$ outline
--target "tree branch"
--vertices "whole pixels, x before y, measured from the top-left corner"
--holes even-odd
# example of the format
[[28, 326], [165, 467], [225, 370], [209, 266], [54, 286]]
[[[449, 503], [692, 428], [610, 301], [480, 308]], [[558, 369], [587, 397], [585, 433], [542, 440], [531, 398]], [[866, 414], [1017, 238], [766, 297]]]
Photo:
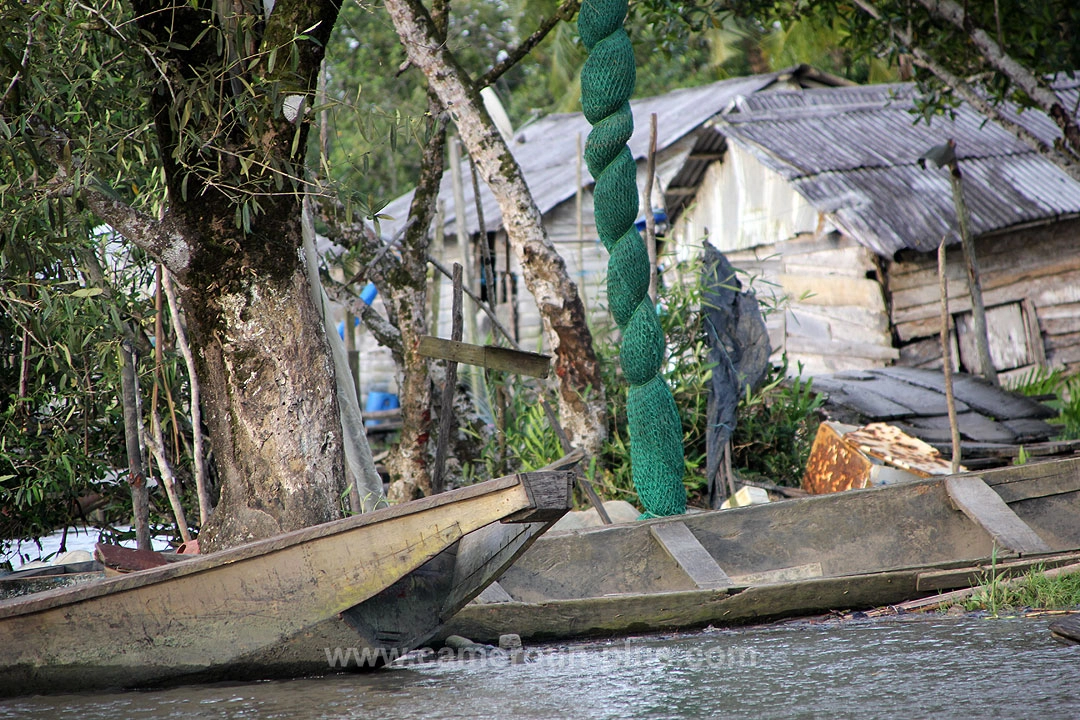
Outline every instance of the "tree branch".
[[581, 0], [564, 0], [552, 16], [543, 20], [537, 30], [511, 51], [506, 58], [496, 64], [475, 81], [475, 87], [482, 88], [492, 85], [495, 81], [527, 55], [534, 48], [542, 41], [559, 22], [564, 20], [569, 21], [581, 6]]
[[323, 281], [326, 292], [331, 299], [345, 307], [349, 312], [361, 318], [376, 339], [379, 344], [390, 349], [395, 358], [400, 361], [403, 351], [400, 332], [368, 304], [354, 295], [342, 284], [332, 279], [324, 276]]
[[564, 262], [547, 235], [540, 212], [514, 156], [484, 108], [479, 92], [439, 36], [421, 0], [385, 0], [384, 4], [410, 60], [425, 73], [429, 84], [455, 121], [460, 136], [499, 205], [505, 231], [522, 267], [525, 284], [540, 308], [545, 336], [553, 353], [559, 385], [560, 408], [570, 436], [589, 450], [597, 450], [605, 434], [603, 393], [599, 369], [579, 292], [569, 277]]
[[965, 32], [987, 61], [1031, 98], [1033, 102], [1055, 122], [1062, 131], [1064, 140], [1059, 149], [1076, 159], [1080, 152], [1080, 128], [1057, 94], [1045, 87], [1038, 77], [1004, 51], [1003, 47], [982, 28], [969, 23], [970, 18], [965, 9], [952, 0], [916, 0], [934, 16], [946, 21]]
[[912, 34], [885, 19], [876, 6], [869, 0], [854, 0], [856, 5], [876, 20], [883, 22], [894, 37], [910, 49], [914, 63], [929, 71], [978, 111], [990, 118], [1041, 155], [1047, 158], [1074, 179], [1080, 182], [1080, 165], [1074, 159], [1046, 143], [1025, 127], [1009, 119], [991, 102], [981, 95], [968, 83], [950, 71], [915, 44]]
[[81, 191], [81, 196], [91, 211], [101, 220], [109, 225], [131, 242], [162, 262], [181, 283], [186, 276], [191, 262], [191, 249], [187, 237], [189, 231], [170, 214], [160, 221], [138, 211], [126, 203], [100, 190], [87, 187]]
[[378, 284], [385, 281], [386, 276], [400, 269], [400, 260], [388, 252], [387, 244], [375, 235], [374, 231], [361, 220], [354, 220], [351, 224], [338, 219], [347, 217], [344, 205], [336, 199], [322, 197], [317, 199], [316, 207], [327, 228], [327, 238], [355, 252], [358, 263], [364, 266], [369, 275], [368, 279], [374, 281]]

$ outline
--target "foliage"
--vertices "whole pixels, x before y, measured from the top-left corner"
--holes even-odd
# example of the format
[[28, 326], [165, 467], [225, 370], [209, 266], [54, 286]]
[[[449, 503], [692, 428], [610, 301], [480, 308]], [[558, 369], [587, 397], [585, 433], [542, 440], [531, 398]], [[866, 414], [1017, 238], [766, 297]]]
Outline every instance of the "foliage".
[[[405, 55], [383, 6], [378, 3], [344, 3], [328, 51], [326, 108], [329, 151], [327, 167], [340, 192], [351, 194], [365, 212], [373, 213], [411, 186], [417, 174], [425, 135], [426, 94], [422, 74], [405, 64]], [[632, 5], [627, 27], [633, 41], [637, 66], [636, 97], [646, 97], [729, 78], [805, 62], [858, 81], [884, 81], [896, 78], [880, 60], [856, 58], [847, 47], [844, 26], [817, 14], [792, 22], [763, 23], [734, 17], [729, 9], [714, 10], [711, 3], [678, 3], [678, 8], [653, 0]], [[559, 23], [534, 50], [493, 84], [515, 127], [521, 127], [543, 113], [580, 111], [580, 71], [586, 57], [574, 21]], [[540, 18], [552, 16], [559, 3], [555, 0], [464, 0], [452, 4], [447, 43], [463, 67], [475, 79], [534, 30]]]
[[1080, 572], [1048, 577], [1043, 566], [1037, 566], [1018, 578], [1007, 579], [993, 571], [980, 581], [977, 591], [963, 604], [967, 611], [982, 610], [996, 616], [1003, 612], [1013, 612], [1026, 609], [1039, 609], [1052, 610], [1080, 608]]
[[[929, 123], [935, 115], [949, 113], [963, 98], [986, 97], [994, 104], [1006, 101], [1050, 111], [1049, 105], [1028, 94], [1029, 83], [1039, 84], [1041, 91], [1055, 95], [1046, 78], [1073, 74], [1080, 62], [1080, 5], [1069, 0], [976, 0], [961, 2], [934, 2], [919, 0], [708, 0], [698, 3], [682, 3], [671, 0], [648, 0], [647, 5], [665, 8], [686, 5], [697, 7], [721, 6], [742, 18], [766, 24], [801, 22], [809, 18], [825, 19], [841, 36], [850, 57], [863, 62], [883, 60], [917, 81], [921, 90], [916, 116]], [[1080, 131], [1065, 132], [1052, 160], [1076, 177], [1074, 165], [1080, 155]], [[992, 53], [980, 48], [979, 41], [995, 42], [1015, 62], [1011, 65], [991, 61]], [[1059, 94], [1054, 102], [1067, 110], [1056, 115], [1059, 128], [1066, 128], [1065, 117], [1074, 107]], [[959, 26], [944, 19], [949, 9], [964, 17]]]
[[[132, 25], [128, 5], [112, 0], [87, 5], [54, 1], [38, 3], [7, 3], [0, 20], [0, 206], [0, 540], [37, 537], [74, 518], [74, 499], [96, 492], [114, 500], [112, 520], [131, 513], [122, 471], [127, 466], [120, 401], [118, 351], [125, 324], [138, 329], [139, 373], [144, 391], [155, 384], [149, 338], [142, 330], [153, 313], [153, 300], [145, 290], [152, 285], [153, 266], [143, 252], [129, 252], [86, 211], [78, 196], [81, 188], [91, 186], [155, 216], [162, 207], [164, 178], [153, 133], [144, 68], [146, 47]], [[185, 407], [186, 390], [175, 352], [166, 351], [160, 391], [172, 409]], [[168, 410], [162, 423], [180, 476], [185, 477], [186, 450], [178, 440], [184, 419]], [[104, 286], [89, 278], [89, 264], [105, 268]], [[167, 504], [155, 493], [156, 518], [168, 518]]]
[[[121, 459], [113, 454], [123, 447], [123, 422], [117, 400], [118, 378], [114, 352], [109, 352], [108, 309], [99, 298], [75, 295], [81, 290], [75, 282], [45, 277], [5, 282], [0, 303], [0, 508], [0, 538], [29, 538], [44, 534], [71, 517], [73, 501], [101, 485]], [[14, 269], [0, 258], [0, 274]]]
[[[739, 475], [787, 485], [798, 485], [805, 467], [822, 400], [800, 373], [788, 379], [786, 359], [781, 366], [772, 368], [762, 387], [748, 392], [739, 403], [737, 427], [733, 436], [733, 467]], [[660, 287], [660, 319], [668, 344], [669, 355], [664, 372], [680, 412], [683, 427], [685, 462], [684, 479], [691, 501], [700, 504], [705, 493], [707, 406], [712, 367], [701, 359], [707, 356], [706, 338], [702, 328], [700, 262], [690, 262], [671, 270], [669, 275], [690, 278], [687, 282], [674, 282]], [[626, 383], [622, 382], [618, 359], [619, 338], [609, 325], [592, 327], [610, 408], [609, 438], [599, 459], [586, 472], [602, 497], [637, 502], [629, 465], [629, 446], [625, 407]], [[507, 380], [512, 399], [504, 442], [513, 462], [525, 469], [540, 467], [563, 453], [557, 437], [538, 399], [540, 391], [523, 380]], [[492, 435], [482, 456], [489, 459], [497, 456], [499, 438]], [[473, 468], [473, 476], [489, 476]]]
[[1061, 369], [1052, 369], [1045, 366], [1035, 366], [1022, 374], [1012, 378], [1005, 384], [1007, 390], [1019, 393], [1029, 397], [1044, 397], [1056, 394], [1063, 381]]
[[1060, 440], [1080, 439], [1080, 375], [1064, 376], [1061, 369], [1052, 369], [1044, 367], [1036, 367], [1008, 383], [1008, 389], [1045, 401], [1047, 405], [1058, 412], [1057, 417], [1049, 419], [1049, 423], [1060, 426], [1061, 432], [1056, 438]]
[[788, 364], [785, 356], [781, 365], [772, 367], [762, 387], [756, 391], [748, 391], [740, 403], [738, 413], [739, 420], [732, 437], [733, 465], [748, 477], [755, 477], [781, 485], [798, 486], [801, 481], [819, 420], [816, 414], [824, 399], [812, 391], [812, 379], [803, 380], [801, 364], [794, 376], [788, 377]]
[[[106, 521], [121, 522], [130, 515], [130, 497], [127, 490], [123, 411], [120, 403], [119, 350], [124, 323], [150, 322], [153, 301], [142, 290], [153, 281], [144, 257], [112, 256], [109, 291], [87, 284], [72, 256], [79, 251], [94, 253], [98, 237], [89, 233], [81, 243], [67, 237], [69, 257], [54, 255], [56, 248], [33, 247], [31, 238], [10, 238], [0, 256], [0, 274], [7, 278], [0, 290], [0, 508], [0, 542], [36, 538], [77, 519], [76, 500], [95, 493], [109, 499]], [[138, 360], [141, 387], [146, 396], [157, 381], [162, 399], [163, 423], [172, 462], [181, 478], [190, 478], [189, 451], [173, 438], [191, 433], [186, 418], [174, 411], [187, 405], [186, 373], [180, 372], [178, 353], [167, 350], [160, 380], [155, 379], [150, 343], [143, 335]], [[173, 522], [163, 494], [153, 493], [152, 518], [161, 523]], [[189, 506], [195, 507], [193, 490], [187, 496]], [[52, 238], [60, 246], [66, 238]]]

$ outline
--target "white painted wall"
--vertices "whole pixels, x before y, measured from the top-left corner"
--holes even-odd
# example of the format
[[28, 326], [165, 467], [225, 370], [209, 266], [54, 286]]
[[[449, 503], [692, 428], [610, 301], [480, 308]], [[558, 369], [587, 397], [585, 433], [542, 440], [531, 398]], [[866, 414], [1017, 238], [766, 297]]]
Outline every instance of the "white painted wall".
[[771, 244], [806, 233], [814, 233], [818, 226], [818, 212], [780, 175], [761, 164], [752, 153], [731, 143], [722, 161], [713, 163], [707, 171], [693, 202], [681, 216], [674, 233], [680, 249], [679, 260], [687, 260], [700, 252], [702, 238], [707, 236], [712, 244], [723, 252], [748, 249], [761, 245]]

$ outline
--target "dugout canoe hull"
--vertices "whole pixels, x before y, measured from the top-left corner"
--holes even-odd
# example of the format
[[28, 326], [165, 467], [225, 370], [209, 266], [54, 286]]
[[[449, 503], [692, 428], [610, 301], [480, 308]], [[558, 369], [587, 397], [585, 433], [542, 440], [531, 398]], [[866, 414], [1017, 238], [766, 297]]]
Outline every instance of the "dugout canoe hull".
[[1017, 572], [1041, 564], [1052, 566], [1076, 561], [1080, 552], [1080, 459], [1070, 459], [717, 511], [603, 527], [548, 533], [497, 580], [509, 602], [467, 605], [442, 631], [489, 643], [508, 631], [536, 641], [744, 624], [831, 611], [870, 609], [965, 586], [991, 570]]
[[[295, 677], [377, 665], [426, 641], [461, 607], [480, 592], [570, 507], [571, 473], [561, 469], [514, 475], [175, 563], [87, 584], [0, 602], [0, 696], [208, 681]], [[360, 650], [352, 664], [333, 661], [338, 648]]]

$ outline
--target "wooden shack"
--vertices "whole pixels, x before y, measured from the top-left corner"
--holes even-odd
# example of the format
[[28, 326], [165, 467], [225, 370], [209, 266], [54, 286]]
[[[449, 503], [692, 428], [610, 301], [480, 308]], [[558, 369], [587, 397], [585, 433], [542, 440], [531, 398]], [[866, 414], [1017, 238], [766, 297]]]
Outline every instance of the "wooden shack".
[[[577, 282], [593, 327], [611, 326], [606, 303], [606, 270], [608, 254], [598, 239], [593, 218], [592, 178], [580, 157], [590, 126], [580, 112], [549, 115], [512, 130], [510, 146], [541, 212], [549, 238], [566, 263], [570, 277]], [[804, 65], [776, 72], [720, 81], [712, 84], [631, 101], [636, 131], [629, 144], [639, 166], [639, 188], [644, 187], [645, 159], [648, 147], [650, 115], [657, 114], [658, 136], [653, 208], [658, 217], [665, 213], [663, 190], [688, 162], [713, 161], [719, 156], [696, 151], [697, 136], [707, 121], [732, 104], [737, 98], [762, 92], [832, 86], [845, 82]], [[501, 321], [514, 332], [525, 350], [544, 351], [545, 347], [538, 308], [526, 288], [518, 260], [508, 249], [498, 204], [480, 180], [481, 205], [495, 276], [494, 298]], [[480, 289], [479, 274], [482, 252], [470, 166], [466, 157], [458, 167], [464, 196], [464, 220], [471, 266], [477, 269], [470, 283], [475, 291]], [[444, 205], [442, 258], [446, 264], [462, 260], [462, 248], [457, 239], [457, 209], [454, 205], [452, 168], [443, 175], [439, 196]], [[361, 383], [388, 383], [383, 374], [388, 354], [368, 335], [360, 340]], [[393, 238], [406, 220], [412, 191], [392, 201], [381, 213], [391, 218], [380, 225], [384, 237]], [[433, 335], [450, 336], [449, 313], [441, 312]], [[440, 283], [441, 308], [449, 308], [451, 286], [444, 278]], [[478, 329], [483, 335], [488, 327], [484, 316], [478, 313]], [[466, 310], [476, 306], [466, 300]]]
[[[1074, 371], [1080, 364], [1080, 251], [1080, 185], [995, 123], [965, 105], [952, 116], [916, 121], [913, 84], [894, 84], [747, 95], [705, 126], [694, 152], [710, 150], [721, 157], [707, 164], [687, 162], [665, 189], [677, 255], [692, 257], [705, 237], [722, 250], [772, 309], [767, 320], [776, 355], [786, 353], [793, 371], [800, 362], [810, 374], [898, 365], [928, 368], [941, 367], [940, 312], [935, 252], [943, 236], [947, 239], [950, 318], [953, 353], [961, 369], [975, 368], [970, 305], [947, 169], [921, 168], [918, 157], [951, 137], [956, 143], [984, 291], [993, 363], [1006, 378], [1043, 364]], [[1057, 128], [1044, 116], [1028, 110], [1014, 118], [1051, 144]], [[1070, 106], [1075, 107], [1080, 80], [1058, 83]]]

